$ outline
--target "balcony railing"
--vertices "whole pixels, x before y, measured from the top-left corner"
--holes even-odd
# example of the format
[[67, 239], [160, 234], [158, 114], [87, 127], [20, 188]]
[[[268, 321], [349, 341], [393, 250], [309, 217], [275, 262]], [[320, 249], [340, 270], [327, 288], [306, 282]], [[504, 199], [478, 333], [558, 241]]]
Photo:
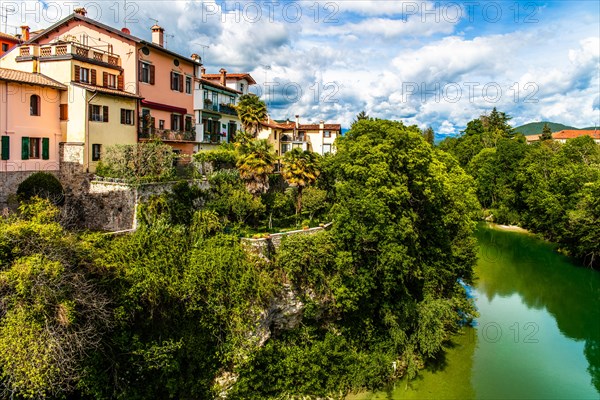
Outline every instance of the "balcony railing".
[[307, 140], [305, 135], [291, 135], [285, 134], [281, 136], [281, 141], [284, 142], [306, 142]]
[[141, 139], [159, 139], [165, 141], [195, 141], [196, 139], [195, 131], [179, 131], [162, 129], [150, 128], [142, 128], [137, 135]]
[[233, 105], [229, 104], [214, 104], [211, 102], [207, 102], [205, 99], [203, 109], [209, 111], [217, 112], [230, 115], [237, 116], [237, 111]]
[[117, 55], [101, 49], [93, 48], [73, 42], [62, 42], [46, 45], [24, 45], [20, 47], [20, 57], [46, 57], [44, 58], [64, 56], [70, 54], [113, 65], [120, 66], [120, 57]]

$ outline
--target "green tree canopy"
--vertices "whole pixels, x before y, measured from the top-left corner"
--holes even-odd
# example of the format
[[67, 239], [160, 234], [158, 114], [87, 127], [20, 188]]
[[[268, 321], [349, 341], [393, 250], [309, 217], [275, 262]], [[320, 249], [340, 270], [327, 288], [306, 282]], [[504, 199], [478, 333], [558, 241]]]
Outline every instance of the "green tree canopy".
[[237, 108], [238, 115], [245, 131], [256, 137], [258, 132], [260, 123], [266, 119], [267, 115], [267, 109], [266, 105], [259, 97], [254, 94], [247, 94], [241, 96], [238, 103]]
[[282, 174], [286, 181], [291, 185], [297, 187], [298, 191], [297, 196], [297, 213], [300, 214], [302, 207], [302, 192], [304, 188], [315, 183], [320, 174], [319, 163], [319, 157], [316, 153], [309, 151], [303, 151], [299, 148], [295, 148], [285, 154], [283, 158]]

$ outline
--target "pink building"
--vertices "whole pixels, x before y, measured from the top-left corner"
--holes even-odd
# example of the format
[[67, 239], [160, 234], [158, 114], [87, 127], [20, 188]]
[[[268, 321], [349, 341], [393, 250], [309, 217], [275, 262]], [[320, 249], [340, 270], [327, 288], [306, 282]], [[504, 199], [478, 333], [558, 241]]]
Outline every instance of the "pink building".
[[17, 186], [27, 175], [37, 171], [59, 171], [59, 143], [61, 139], [60, 98], [63, 92], [67, 90], [66, 86], [44, 75], [0, 68], [0, 121], [1, 139], [0, 162], [0, 202], [5, 202], [8, 195], [15, 192]]

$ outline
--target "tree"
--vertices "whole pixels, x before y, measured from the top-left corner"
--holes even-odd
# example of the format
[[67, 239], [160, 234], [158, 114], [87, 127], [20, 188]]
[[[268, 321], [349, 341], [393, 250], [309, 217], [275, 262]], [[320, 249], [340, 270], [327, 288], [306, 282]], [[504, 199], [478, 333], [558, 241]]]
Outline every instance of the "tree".
[[363, 110], [356, 115], [356, 119], [352, 122], [351, 126], [353, 126], [358, 122], [363, 120], [367, 120], [367, 121], [371, 120], [371, 119], [367, 113], [365, 113], [367, 112]]
[[257, 135], [260, 123], [267, 118], [267, 108], [265, 103], [257, 96], [253, 94], [247, 94], [240, 97], [238, 105], [236, 106], [238, 115], [241, 121], [245, 131], [249, 132], [254, 138]]
[[319, 165], [319, 159], [316, 153], [309, 151], [302, 151], [298, 147], [284, 154], [282, 169], [282, 174], [285, 180], [291, 185], [298, 188], [296, 212], [299, 216], [302, 209], [302, 193], [304, 188], [314, 184], [320, 174]]
[[239, 148], [240, 152], [237, 163], [237, 167], [239, 171], [241, 179], [245, 182], [247, 190], [255, 197], [268, 191], [269, 187], [269, 175], [274, 171], [275, 156], [272, 150], [272, 146], [265, 140], [255, 140]]
[[547, 140], [552, 140], [552, 131], [548, 125], [549, 124], [545, 123], [542, 130], [542, 135], [540, 136], [540, 140], [544, 141]]
[[427, 142], [431, 144], [432, 145], [434, 144], [435, 136], [435, 134], [432, 127], [427, 127], [423, 132], [423, 136]]
[[54, 175], [43, 172], [35, 172], [18, 185], [17, 192], [18, 198], [23, 201], [28, 201], [35, 196], [47, 199], [56, 205], [60, 205], [64, 203], [64, 193], [63, 188], [59, 180]]

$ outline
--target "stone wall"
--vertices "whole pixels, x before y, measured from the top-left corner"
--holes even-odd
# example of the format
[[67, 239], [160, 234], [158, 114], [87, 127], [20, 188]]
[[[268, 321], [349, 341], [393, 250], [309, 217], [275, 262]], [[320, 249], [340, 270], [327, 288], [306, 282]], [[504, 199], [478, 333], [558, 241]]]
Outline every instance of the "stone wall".
[[[10, 171], [6, 172], [2, 171], [0, 174], [0, 207], [3, 208], [8, 206], [9, 197], [16, 194], [19, 184], [32, 174], [39, 171]], [[56, 176], [60, 179], [58, 171], [54, 170], [45, 170], [40, 172], [45, 172], [50, 173]]]
[[259, 254], [268, 259], [270, 259], [273, 254], [279, 247], [283, 238], [290, 235], [309, 234], [313, 234], [329, 228], [332, 224], [331, 222], [320, 227], [313, 228], [272, 234], [270, 234], [268, 238], [260, 238], [256, 239], [252, 238], [242, 238], [241, 240], [242, 246], [248, 250]]

